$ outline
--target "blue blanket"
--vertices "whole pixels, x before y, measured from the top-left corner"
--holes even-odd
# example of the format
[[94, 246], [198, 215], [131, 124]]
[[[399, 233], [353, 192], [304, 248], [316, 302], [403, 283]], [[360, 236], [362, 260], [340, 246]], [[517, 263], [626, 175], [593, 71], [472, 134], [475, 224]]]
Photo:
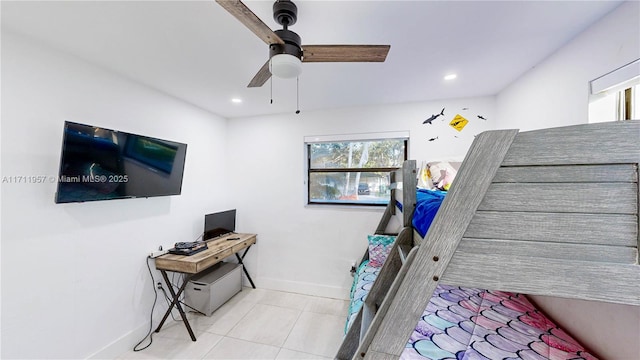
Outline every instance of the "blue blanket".
[[445, 191], [436, 190], [418, 189], [417, 191], [416, 198], [417, 202], [412, 221], [413, 226], [423, 238], [424, 238], [446, 194]]

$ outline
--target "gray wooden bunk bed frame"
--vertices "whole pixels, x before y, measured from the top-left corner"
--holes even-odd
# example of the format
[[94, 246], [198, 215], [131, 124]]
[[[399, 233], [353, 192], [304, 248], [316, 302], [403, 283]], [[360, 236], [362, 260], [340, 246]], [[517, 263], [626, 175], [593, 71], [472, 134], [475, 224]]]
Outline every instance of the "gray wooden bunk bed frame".
[[[399, 357], [430, 299], [438, 283], [530, 294], [600, 301], [640, 306], [640, 271], [638, 249], [640, 245], [638, 211], [640, 200], [638, 168], [640, 161], [640, 120], [569, 126], [524, 132], [513, 130], [486, 131], [477, 136], [466, 156], [453, 183], [424, 239], [410, 225], [416, 202], [416, 162], [410, 159], [393, 175], [396, 181], [391, 201], [376, 232], [381, 234], [392, 216], [399, 216], [404, 227], [336, 355], [336, 359], [391, 359]], [[402, 207], [396, 207], [396, 200], [401, 201]]]

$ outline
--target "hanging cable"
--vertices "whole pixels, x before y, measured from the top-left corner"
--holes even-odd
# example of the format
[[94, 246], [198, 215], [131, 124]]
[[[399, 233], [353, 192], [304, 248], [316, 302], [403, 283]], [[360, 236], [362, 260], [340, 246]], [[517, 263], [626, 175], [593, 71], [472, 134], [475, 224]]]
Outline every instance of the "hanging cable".
[[299, 77], [296, 77], [296, 108], [297, 108], [295, 113], [298, 114], [300, 113], [299, 104]]

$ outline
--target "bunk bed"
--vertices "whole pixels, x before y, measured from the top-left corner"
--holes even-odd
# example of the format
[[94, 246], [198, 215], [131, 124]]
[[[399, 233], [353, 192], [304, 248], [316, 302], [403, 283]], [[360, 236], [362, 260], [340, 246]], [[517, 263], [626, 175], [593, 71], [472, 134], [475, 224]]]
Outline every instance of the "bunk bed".
[[[353, 315], [341, 347], [336, 355], [338, 359], [371, 359], [414, 358], [407, 350], [421, 328], [439, 322], [437, 318], [429, 318], [428, 313], [446, 312], [452, 306], [438, 299], [449, 297], [457, 304], [465, 302], [493, 311], [492, 306], [511, 303], [512, 316], [522, 320], [528, 314], [539, 314], [521, 293], [640, 305], [640, 268], [638, 264], [638, 163], [640, 159], [640, 121], [581, 125], [519, 133], [515, 130], [488, 131], [478, 136], [469, 151], [426, 236], [422, 237], [410, 224], [416, 204], [416, 161], [408, 161], [394, 176], [399, 177], [392, 199], [376, 232], [381, 233], [391, 217], [400, 217], [404, 226], [357, 314]], [[543, 316], [526, 324], [528, 331], [537, 324], [542, 332], [533, 335], [539, 339], [556, 342], [553, 349], [564, 349], [556, 354], [546, 353], [547, 357], [560, 357], [568, 353], [587, 359], [592, 356]], [[429, 338], [433, 339], [438, 329], [429, 328]], [[508, 311], [496, 308], [493, 312], [503, 316]], [[515, 352], [503, 351], [501, 358], [509, 357]], [[470, 299], [481, 299], [487, 303], [476, 304]], [[526, 351], [517, 354], [526, 359]], [[486, 339], [489, 334], [475, 334]], [[509, 345], [503, 345], [500, 350], [509, 349]], [[538, 345], [522, 340], [533, 347]]]

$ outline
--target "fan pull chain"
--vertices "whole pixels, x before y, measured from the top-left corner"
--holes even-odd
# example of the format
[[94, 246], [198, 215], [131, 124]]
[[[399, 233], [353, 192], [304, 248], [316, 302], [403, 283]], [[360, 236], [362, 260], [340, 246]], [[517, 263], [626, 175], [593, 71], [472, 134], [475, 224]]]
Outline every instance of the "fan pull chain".
[[270, 79], [270, 104], [273, 104], [273, 76], [271, 76]]
[[295, 113], [298, 114], [300, 113], [299, 104], [299, 77], [296, 77], [296, 98], [297, 104], [296, 102], [297, 108], [297, 109]]

